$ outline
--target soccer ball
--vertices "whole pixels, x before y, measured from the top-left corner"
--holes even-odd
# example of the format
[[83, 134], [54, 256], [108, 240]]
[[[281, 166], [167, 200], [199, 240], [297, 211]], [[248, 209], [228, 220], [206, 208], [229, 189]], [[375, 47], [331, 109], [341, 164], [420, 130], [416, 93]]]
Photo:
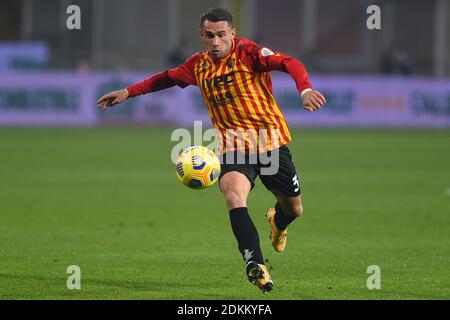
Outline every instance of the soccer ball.
[[185, 185], [193, 189], [204, 189], [214, 184], [218, 179], [220, 172], [220, 161], [214, 152], [203, 146], [193, 146], [184, 150], [178, 157], [176, 165], [176, 173], [179, 180]]

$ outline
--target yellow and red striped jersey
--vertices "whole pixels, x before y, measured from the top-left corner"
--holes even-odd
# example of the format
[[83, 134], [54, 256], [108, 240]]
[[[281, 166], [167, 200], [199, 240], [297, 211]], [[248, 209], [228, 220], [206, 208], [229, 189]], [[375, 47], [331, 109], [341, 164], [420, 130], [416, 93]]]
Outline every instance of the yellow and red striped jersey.
[[[307, 73], [302, 63], [291, 57], [260, 46], [253, 42], [246, 39], [235, 38], [229, 54], [225, 58], [215, 59], [206, 51], [196, 53], [186, 60], [184, 64], [160, 74], [160, 78], [169, 77], [174, 83], [170, 84], [159, 81], [160, 89], [154, 79], [149, 79], [153, 86], [147, 86], [143, 92], [155, 91], [176, 84], [181, 87], [195, 85], [199, 87], [208, 110], [213, 125], [218, 129], [221, 151], [225, 152], [233, 150], [254, 150], [258, 152], [273, 150], [290, 142], [291, 137], [286, 120], [273, 95], [270, 71], [277, 70], [289, 73], [293, 78], [300, 93], [312, 87]], [[139, 94], [135, 86], [131, 87], [132, 95]]]

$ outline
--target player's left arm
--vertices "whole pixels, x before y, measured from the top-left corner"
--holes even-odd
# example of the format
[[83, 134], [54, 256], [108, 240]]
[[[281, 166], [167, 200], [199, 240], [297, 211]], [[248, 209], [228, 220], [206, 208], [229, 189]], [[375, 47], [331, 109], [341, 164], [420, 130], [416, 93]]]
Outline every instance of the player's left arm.
[[309, 76], [305, 67], [301, 62], [287, 55], [278, 52], [274, 52], [267, 48], [256, 47], [257, 51], [254, 54], [256, 59], [254, 61], [254, 69], [265, 72], [276, 70], [289, 73], [294, 80], [297, 88], [302, 98], [302, 102], [305, 109], [309, 111], [315, 111], [321, 108], [326, 102], [326, 100], [322, 93], [313, 89], [309, 79]]
[[316, 90], [310, 90], [304, 91], [302, 95], [302, 100], [304, 108], [309, 111], [315, 111], [321, 108], [326, 102], [326, 100], [322, 93]]

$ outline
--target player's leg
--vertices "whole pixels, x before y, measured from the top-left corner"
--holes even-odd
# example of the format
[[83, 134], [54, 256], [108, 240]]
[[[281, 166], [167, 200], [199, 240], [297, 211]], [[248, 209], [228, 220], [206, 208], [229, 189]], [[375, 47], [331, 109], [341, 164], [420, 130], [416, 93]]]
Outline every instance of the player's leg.
[[272, 281], [265, 266], [260, 246], [260, 239], [256, 228], [248, 212], [247, 205], [247, 198], [252, 186], [253, 181], [257, 174], [252, 174], [252, 170], [249, 166], [243, 170], [246, 174], [236, 171], [230, 171], [225, 173], [220, 177], [219, 184], [221, 190], [224, 195], [229, 212], [231, 225], [233, 233], [238, 243], [238, 247], [246, 264], [246, 271], [249, 281], [258, 286], [264, 292], [272, 290]]
[[253, 261], [259, 263], [263, 263], [263, 259], [260, 246], [259, 236], [257, 230], [250, 217], [247, 206], [247, 198], [251, 188], [251, 183], [245, 174], [237, 171], [231, 171], [224, 174], [220, 181], [220, 188], [224, 196], [229, 211], [232, 230], [238, 243], [238, 247], [246, 263]]
[[278, 214], [275, 215], [275, 223], [278, 229], [283, 230], [287, 228], [295, 219], [300, 217], [303, 213], [303, 207], [301, 197], [301, 195], [295, 196], [289, 196], [275, 189], [269, 191], [271, 191], [277, 200], [277, 202], [274, 209]]
[[266, 214], [266, 217], [272, 227], [271, 235], [270, 236], [274, 249], [279, 252], [284, 251], [286, 244], [287, 228], [294, 220], [302, 215], [303, 209], [300, 192], [301, 193], [299, 181], [290, 151], [286, 145], [278, 149], [279, 153], [276, 159], [279, 163], [278, 170], [275, 174], [268, 176], [260, 176], [263, 183], [274, 195], [277, 200], [274, 208], [270, 208]]
[[288, 226], [297, 218], [300, 217], [303, 212], [303, 208], [301, 202], [301, 196], [289, 197], [277, 190], [271, 189], [272, 192], [277, 200], [274, 208], [270, 208], [266, 214], [266, 217], [272, 228], [270, 236], [271, 242], [274, 249], [279, 252], [284, 251], [287, 241]]

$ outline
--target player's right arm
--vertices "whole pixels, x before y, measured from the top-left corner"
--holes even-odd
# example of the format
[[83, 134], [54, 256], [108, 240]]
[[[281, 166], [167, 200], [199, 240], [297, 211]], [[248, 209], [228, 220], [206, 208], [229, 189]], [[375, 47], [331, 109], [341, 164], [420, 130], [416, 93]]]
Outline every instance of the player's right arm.
[[196, 85], [196, 82], [194, 74], [194, 67], [197, 60], [201, 55], [201, 53], [197, 53], [190, 57], [181, 65], [175, 68], [164, 71], [150, 77], [140, 82], [121, 90], [111, 92], [101, 97], [97, 102], [98, 107], [103, 110], [107, 107], [111, 107], [115, 105], [123, 102], [129, 98], [169, 88], [177, 85], [183, 88], [189, 85]]
[[121, 89], [123, 90], [114, 91], [104, 95], [99, 99], [98, 98], [97, 104], [98, 108], [102, 109], [103, 110], [107, 108], [105, 107], [111, 107], [115, 105], [123, 102], [128, 99], [129, 95], [129, 93], [127, 89]]

